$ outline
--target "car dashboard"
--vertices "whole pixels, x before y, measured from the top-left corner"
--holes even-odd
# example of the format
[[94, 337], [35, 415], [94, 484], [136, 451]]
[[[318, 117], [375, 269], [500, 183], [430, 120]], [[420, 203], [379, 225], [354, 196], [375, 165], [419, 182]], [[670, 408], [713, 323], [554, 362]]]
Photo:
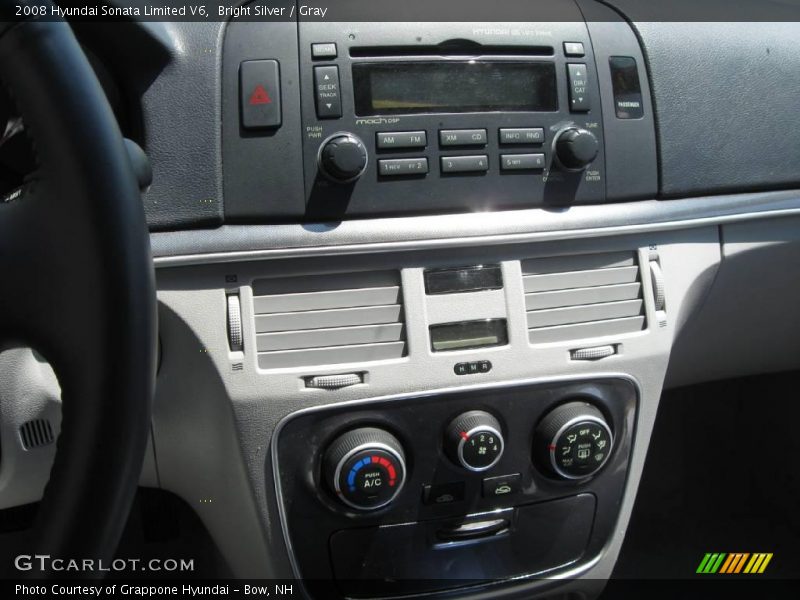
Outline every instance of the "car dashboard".
[[[632, 512], [662, 394], [671, 388], [728, 377], [798, 368], [799, 290], [794, 275], [800, 241], [800, 147], [786, 131], [793, 121], [798, 81], [797, 25], [751, 21], [680, 22], [624, 0], [555, 0], [488, 10], [481, 3], [466, 3], [458, 20], [435, 19], [438, 8], [418, 6], [420, 16], [359, 1], [330, 7], [326, 15], [298, 13], [300, 4], [255, 1], [215, 22], [132, 22], [106, 27], [75, 23], [76, 34], [107, 72], [123, 131], [148, 155], [153, 181], [143, 193], [157, 275], [160, 353], [151, 442], [140, 485], [171, 491], [192, 505], [237, 578], [299, 579], [308, 597], [535, 597], [572, 592], [597, 596], [614, 569]], [[52, 452], [31, 456], [3, 435], [5, 472], [26, 472], [25, 484], [9, 504], [36, 500], [45, 484]], [[57, 404], [44, 398], [32, 411], [58, 427]], [[14, 430], [31, 417], [31, 410], [6, 415]], [[255, 10], [281, 5], [281, 16], [255, 18]]]

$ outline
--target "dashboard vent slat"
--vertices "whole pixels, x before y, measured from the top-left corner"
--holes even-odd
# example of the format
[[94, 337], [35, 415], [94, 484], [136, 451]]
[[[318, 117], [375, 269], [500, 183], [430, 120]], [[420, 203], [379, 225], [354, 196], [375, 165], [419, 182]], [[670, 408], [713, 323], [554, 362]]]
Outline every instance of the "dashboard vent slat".
[[256, 280], [253, 284], [253, 303], [259, 367], [267, 369], [331, 365], [401, 358], [406, 354], [406, 337], [400, 277], [399, 271], [380, 271], [338, 274], [315, 275]]
[[635, 252], [615, 252], [599, 254], [541, 258], [525, 260], [521, 262], [530, 342], [534, 344], [581, 340], [637, 332], [645, 328], [646, 323], [640, 270]]
[[25, 450], [29, 450], [51, 444], [55, 438], [52, 426], [49, 420], [45, 419], [36, 419], [25, 422], [19, 429], [21, 441]]

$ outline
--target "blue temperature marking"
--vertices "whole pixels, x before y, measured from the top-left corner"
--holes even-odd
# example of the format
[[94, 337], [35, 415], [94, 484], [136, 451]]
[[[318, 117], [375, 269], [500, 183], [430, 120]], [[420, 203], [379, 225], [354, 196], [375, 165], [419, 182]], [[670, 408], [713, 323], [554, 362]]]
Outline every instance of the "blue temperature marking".
[[349, 472], [347, 480], [348, 485], [352, 487], [354, 484], [357, 471], [354, 469]]

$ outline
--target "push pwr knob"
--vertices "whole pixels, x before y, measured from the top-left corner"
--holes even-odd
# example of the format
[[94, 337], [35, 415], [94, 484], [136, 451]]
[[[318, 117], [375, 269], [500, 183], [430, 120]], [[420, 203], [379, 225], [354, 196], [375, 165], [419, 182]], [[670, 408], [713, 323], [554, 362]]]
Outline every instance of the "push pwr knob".
[[404, 485], [406, 473], [405, 456], [400, 442], [390, 433], [382, 429], [371, 427], [364, 427], [344, 433], [333, 441], [325, 455], [323, 466], [328, 485], [341, 501], [352, 508], [365, 511], [378, 509], [387, 505], [394, 500]]

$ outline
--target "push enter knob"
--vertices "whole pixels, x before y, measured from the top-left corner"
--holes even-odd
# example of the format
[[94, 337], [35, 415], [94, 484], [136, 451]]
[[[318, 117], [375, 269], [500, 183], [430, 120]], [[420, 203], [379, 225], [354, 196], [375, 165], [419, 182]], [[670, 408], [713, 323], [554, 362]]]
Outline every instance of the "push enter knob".
[[405, 456], [400, 442], [391, 434], [385, 430], [373, 427], [362, 427], [345, 433], [334, 440], [325, 454], [323, 466], [328, 485], [342, 502], [353, 508], [366, 511], [378, 509], [391, 503], [403, 487], [406, 474]]
[[344, 183], [352, 181], [361, 176], [366, 168], [368, 160], [366, 145], [356, 135], [349, 133], [340, 133], [330, 137], [321, 146], [318, 158], [319, 167], [323, 174], [335, 182]]
[[597, 156], [599, 149], [599, 142], [593, 133], [585, 129], [574, 127], [569, 127], [560, 132], [557, 136], [555, 142], [555, 155], [558, 163], [564, 170], [573, 171], [580, 171], [585, 169]]

